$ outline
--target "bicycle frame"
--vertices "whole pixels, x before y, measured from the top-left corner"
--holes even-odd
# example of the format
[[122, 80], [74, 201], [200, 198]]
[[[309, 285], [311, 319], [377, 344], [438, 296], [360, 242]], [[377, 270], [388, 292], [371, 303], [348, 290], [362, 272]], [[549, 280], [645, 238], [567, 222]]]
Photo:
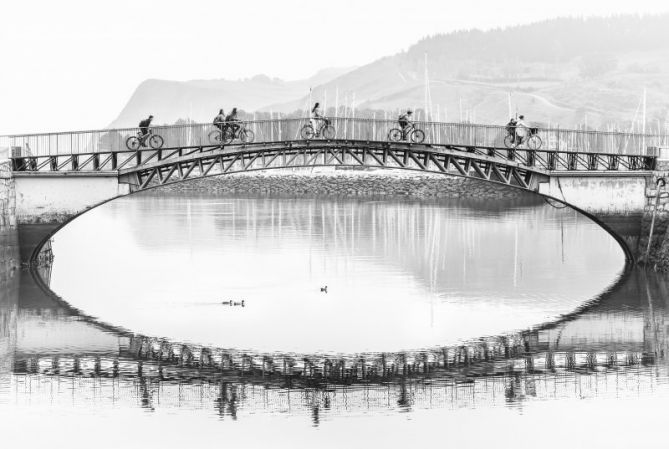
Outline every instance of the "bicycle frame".
[[[320, 134], [322, 130], [330, 124], [330, 122], [327, 118], [323, 117], [314, 117], [316, 118], [311, 118], [310, 121], [315, 122], [319, 122], [318, 128], [313, 130], [317, 133], [315, 134]], [[313, 125], [311, 122], [310, 124], [313, 129]]]
[[142, 134], [142, 130], [138, 131], [137, 136], [141, 144], [143, 145], [146, 140], [153, 134], [153, 130], [149, 128], [145, 134]]

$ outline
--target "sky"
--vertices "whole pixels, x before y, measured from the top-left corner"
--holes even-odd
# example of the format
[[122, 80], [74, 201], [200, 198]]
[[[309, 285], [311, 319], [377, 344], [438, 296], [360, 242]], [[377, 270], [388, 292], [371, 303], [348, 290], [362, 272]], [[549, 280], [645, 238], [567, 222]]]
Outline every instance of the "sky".
[[336, 2], [294, 0], [247, 0], [241, 1], [211, 0], [118, 0], [114, 2], [87, 0], [0, 1], [0, 56], [0, 134], [102, 128], [115, 119], [138, 85], [149, 78], [177, 80], [204, 79], [236, 79], [250, 77], [260, 73], [289, 80], [309, 77], [322, 68], [359, 66], [406, 49], [424, 36], [471, 28], [488, 29], [532, 22], [556, 17], [606, 15], [625, 13], [656, 13], [669, 11], [667, 0], [573, 0], [520, 2], [493, 0], [471, 0], [459, 2], [443, 0], [340, 0]]

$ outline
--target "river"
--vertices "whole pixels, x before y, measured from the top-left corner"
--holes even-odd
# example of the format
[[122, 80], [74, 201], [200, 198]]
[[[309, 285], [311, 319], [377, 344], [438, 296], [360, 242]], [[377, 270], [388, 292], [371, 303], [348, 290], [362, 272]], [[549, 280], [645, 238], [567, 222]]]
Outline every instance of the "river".
[[495, 200], [171, 194], [144, 193], [106, 203], [71, 222], [53, 236], [53, 263], [36, 270], [8, 270], [0, 281], [0, 441], [73, 447], [188, 447], [217, 440], [233, 447], [337, 447], [402, 446], [445, 442], [455, 447], [622, 446], [662, 441], [661, 411], [669, 393], [666, 353], [667, 279], [625, 267], [624, 255], [616, 241], [596, 224], [568, 208], [557, 208], [534, 196]]

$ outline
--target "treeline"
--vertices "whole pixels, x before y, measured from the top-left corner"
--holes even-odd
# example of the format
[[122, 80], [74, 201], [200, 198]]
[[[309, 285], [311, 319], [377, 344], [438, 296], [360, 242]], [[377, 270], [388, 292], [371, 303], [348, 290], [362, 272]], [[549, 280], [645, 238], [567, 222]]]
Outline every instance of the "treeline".
[[461, 31], [425, 38], [408, 49], [402, 59], [416, 67], [422, 66], [425, 52], [429, 54], [430, 68], [449, 64], [454, 59], [468, 60], [479, 59], [494, 62], [503, 62], [508, 61], [558, 63], [593, 54], [623, 54], [627, 52], [665, 49], [669, 40], [669, 13], [658, 15], [626, 15], [607, 17], [585, 18], [560, 18], [524, 25], [486, 31], [475, 30]]

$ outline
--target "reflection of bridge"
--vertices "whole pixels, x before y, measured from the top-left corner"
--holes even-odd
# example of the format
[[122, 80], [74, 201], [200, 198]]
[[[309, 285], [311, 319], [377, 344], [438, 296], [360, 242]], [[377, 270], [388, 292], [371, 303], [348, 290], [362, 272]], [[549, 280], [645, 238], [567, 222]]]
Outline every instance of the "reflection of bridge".
[[646, 204], [646, 184], [657, 164], [656, 154], [645, 147], [665, 144], [662, 136], [556, 130], [542, 130], [546, 145], [538, 150], [504, 148], [503, 141], [506, 132], [503, 127], [436, 123], [419, 124], [426, 131], [427, 139], [421, 144], [388, 142], [386, 136], [393, 122], [372, 120], [335, 118], [333, 122], [338, 132], [333, 140], [297, 140], [304, 120], [277, 120], [245, 123], [257, 134], [256, 142], [251, 144], [215, 145], [207, 141], [208, 124], [157, 128], [166, 140], [165, 148], [130, 150], [124, 146], [125, 139], [137, 130], [116, 130], [2, 137], [0, 143], [16, 150], [13, 162], [17, 193], [17, 215], [21, 222], [60, 222], [99, 203], [121, 195], [155, 186], [201, 177], [267, 169], [323, 166], [387, 168], [465, 177], [548, 194], [594, 214], [642, 212]]
[[[665, 357], [667, 353], [666, 308], [662, 299], [667, 291], [662, 279], [650, 279], [636, 272], [603, 296], [597, 304], [559, 322], [534, 330], [496, 337], [490, 337], [453, 347], [398, 353], [329, 356], [286, 354], [260, 354], [172, 342], [105, 328], [65, 310], [32, 284], [23, 272], [17, 307], [0, 303], [1, 336], [14, 346], [10, 360], [12, 390], [0, 390], [0, 397], [14, 394], [37, 403], [44, 388], [48, 388], [48, 401], [71, 400], [74, 393], [81, 401], [120, 401], [149, 408], [164, 407], [212, 408], [222, 415], [237, 416], [237, 412], [258, 411], [309, 413], [317, 423], [319, 413], [377, 409], [476, 406], [543, 398], [586, 397], [638, 394], [637, 388], [654, 389], [660, 381], [654, 371], [666, 373]], [[29, 342], [16, 338], [20, 327], [29, 325], [33, 313], [40, 313], [42, 323], [49, 315], [59, 330], [55, 334], [81, 333], [82, 339], [72, 335], [71, 343], [48, 348], [49, 341], [33, 336], [42, 347], [32, 348]], [[21, 333], [39, 333], [42, 325], [24, 329]], [[639, 293], [647, 284], [648, 298], [640, 298]], [[50, 315], [39, 310], [54, 310]]]

